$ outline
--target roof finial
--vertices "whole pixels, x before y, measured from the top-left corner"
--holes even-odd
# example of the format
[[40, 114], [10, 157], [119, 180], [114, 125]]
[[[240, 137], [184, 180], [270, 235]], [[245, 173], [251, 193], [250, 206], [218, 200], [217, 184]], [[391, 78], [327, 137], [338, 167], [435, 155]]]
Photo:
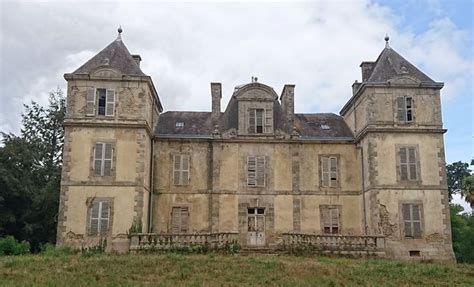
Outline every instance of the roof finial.
[[385, 37], [386, 38], [384, 38], [386, 43], [385, 46], [385, 48], [390, 48], [389, 43], [389, 37], [387, 33]]
[[121, 40], [121, 34], [123, 30], [122, 31], [121, 25], [120, 25], [117, 31], [118, 31], [118, 33], [117, 40]]

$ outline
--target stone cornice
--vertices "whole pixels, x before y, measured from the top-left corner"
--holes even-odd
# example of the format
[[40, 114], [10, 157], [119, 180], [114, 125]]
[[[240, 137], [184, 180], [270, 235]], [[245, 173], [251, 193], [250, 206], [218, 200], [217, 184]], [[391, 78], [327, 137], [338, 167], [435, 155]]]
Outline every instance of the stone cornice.
[[433, 134], [443, 134], [448, 130], [441, 128], [421, 128], [417, 127], [417, 128], [399, 126], [395, 127], [378, 127], [374, 125], [367, 125], [363, 130], [356, 134], [355, 141], [357, 143], [369, 133], [410, 133]]
[[153, 134], [151, 129], [149, 125], [145, 121], [129, 120], [122, 120], [118, 121], [114, 120], [106, 120], [98, 121], [96, 120], [92, 121], [88, 120], [72, 119], [65, 119], [63, 126], [66, 127], [77, 127], [100, 128], [118, 128], [141, 129], [145, 129], [149, 137], [152, 138]]

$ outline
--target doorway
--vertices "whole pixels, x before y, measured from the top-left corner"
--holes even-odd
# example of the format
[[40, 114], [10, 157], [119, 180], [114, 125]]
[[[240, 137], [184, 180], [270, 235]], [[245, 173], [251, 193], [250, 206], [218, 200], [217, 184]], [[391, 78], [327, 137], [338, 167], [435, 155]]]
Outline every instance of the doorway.
[[247, 246], [265, 246], [265, 208], [261, 207], [253, 207], [247, 209], [248, 228], [247, 239]]

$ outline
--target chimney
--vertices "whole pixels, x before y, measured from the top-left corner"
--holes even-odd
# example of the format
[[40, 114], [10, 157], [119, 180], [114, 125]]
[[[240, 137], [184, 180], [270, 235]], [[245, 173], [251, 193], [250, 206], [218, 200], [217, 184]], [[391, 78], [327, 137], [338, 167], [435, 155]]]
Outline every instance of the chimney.
[[290, 126], [289, 125], [290, 131], [293, 127], [294, 115], [294, 93], [295, 85], [288, 85], [288, 84], [284, 86], [280, 99], [284, 116], [289, 124]]
[[376, 62], [362, 62], [360, 66], [361, 67], [362, 75], [362, 82], [366, 82], [370, 76], [375, 63]]
[[221, 83], [211, 83], [211, 88], [212, 106], [212, 110], [211, 117], [213, 128], [214, 128], [219, 125], [219, 122], [221, 110], [221, 104], [222, 90]]
[[139, 67], [140, 67], [141, 57], [140, 55], [132, 55], [132, 57], [135, 61], [138, 66]]
[[352, 91], [354, 96], [355, 94], [359, 88], [362, 83], [361, 83], [356, 80], [355, 81], [352, 86]]

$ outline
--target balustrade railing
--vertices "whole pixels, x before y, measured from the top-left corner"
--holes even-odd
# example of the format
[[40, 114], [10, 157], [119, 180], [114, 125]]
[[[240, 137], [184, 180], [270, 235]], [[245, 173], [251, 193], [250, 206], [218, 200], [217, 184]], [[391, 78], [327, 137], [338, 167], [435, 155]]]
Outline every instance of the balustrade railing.
[[193, 246], [206, 246], [213, 249], [217, 249], [225, 247], [226, 244], [238, 239], [238, 233], [226, 232], [228, 233], [207, 233], [185, 234], [164, 234], [142, 233], [134, 234], [130, 236], [130, 251], [139, 250], [153, 249], [160, 250], [165, 250]]

